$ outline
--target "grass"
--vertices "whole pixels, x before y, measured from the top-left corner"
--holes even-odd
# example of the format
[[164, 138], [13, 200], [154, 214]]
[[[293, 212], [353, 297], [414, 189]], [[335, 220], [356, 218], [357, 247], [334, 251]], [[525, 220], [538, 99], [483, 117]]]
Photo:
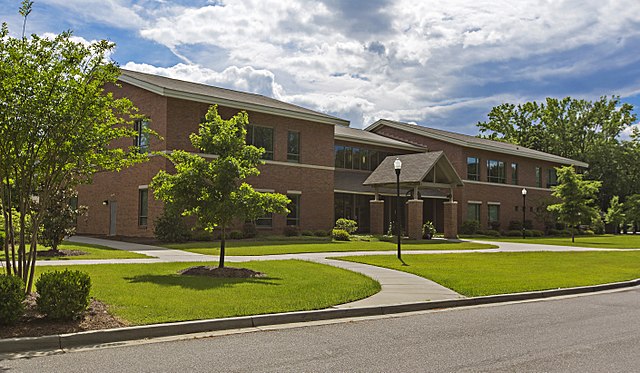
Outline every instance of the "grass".
[[[38, 256], [37, 260], [73, 260], [96, 259], [119, 259], [142, 258], [148, 258], [148, 256], [141, 254], [110, 248], [105, 246], [79, 243], [64, 242], [57, 248], [60, 250], [78, 250], [86, 253], [83, 255], [56, 257], [50, 257]], [[50, 250], [50, 249], [38, 244], [38, 252]], [[5, 256], [4, 251], [0, 249], [0, 260], [4, 260]]]
[[465, 296], [478, 296], [584, 286], [629, 280], [640, 278], [640, 251], [621, 251], [617, 252], [534, 252], [512, 253], [483, 253], [424, 255], [404, 255], [403, 259], [408, 265], [404, 266], [393, 256], [367, 256], [343, 257], [338, 259], [368, 264], [408, 272], [432, 280]]
[[[244, 255], [249, 256], [300, 253], [333, 252], [368, 251], [394, 251], [397, 247], [395, 243], [379, 241], [365, 241], [333, 242], [326, 240], [319, 240], [312, 242], [291, 240], [273, 241], [242, 241], [227, 241], [226, 255]], [[497, 248], [493, 245], [465, 242], [455, 242], [439, 240], [421, 240], [419, 241], [403, 241], [402, 246], [403, 250], [471, 250]], [[219, 242], [191, 242], [187, 243], [163, 245], [170, 248], [178, 249], [201, 254], [214, 255], [219, 255]]]
[[492, 237], [482, 238], [482, 240], [503, 242], [533, 243], [537, 244], [556, 245], [578, 247], [617, 249], [635, 249], [640, 248], [640, 235], [599, 235], [595, 236], [575, 236], [575, 243], [571, 243], [571, 237], [535, 237], [525, 239], [513, 237], [502, 237], [498, 238]]
[[[238, 264], [229, 263], [230, 266], [243, 267], [266, 273], [268, 277], [248, 279], [226, 279], [192, 276], [179, 276], [176, 271], [202, 263], [175, 263], [74, 266], [68, 267], [89, 273], [92, 280], [92, 296], [108, 304], [112, 313], [133, 324], [146, 324], [273, 313], [291, 311], [320, 309], [364, 298], [377, 293], [380, 289], [379, 283], [363, 275], [330, 266], [303, 261], [288, 260], [284, 261], [263, 261]], [[53, 269], [40, 267], [39, 273]]]

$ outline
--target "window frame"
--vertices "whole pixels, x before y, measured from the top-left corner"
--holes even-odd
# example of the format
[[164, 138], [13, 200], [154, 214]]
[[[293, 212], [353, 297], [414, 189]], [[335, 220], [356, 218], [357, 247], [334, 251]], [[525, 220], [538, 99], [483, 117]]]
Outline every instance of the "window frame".
[[[468, 156], [467, 159], [467, 179], [469, 180], [476, 181], [480, 181], [480, 158], [478, 157], [472, 157]], [[475, 164], [475, 173], [470, 173], [470, 167], [474, 164]], [[469, 162], [472, 160], [476, 161], [473, 163]]]
[[[290, 211], [286, 218], [286, 226], [293, 226], [300, 227], [300, 200], [301, 194], [287, 194], [287, 199], [288, 197], [291, 201], [288, 207]], [[295, 217], [291, 215], [295, 213]]]
[[150, 138], [148, 130], [149, 130], [149, 119], [139, 119], [134, 122], [134, 129], [137, 133], [134, 139], [134, 146], [138, 147], [138, 152], [141, 154], [150, 153]]
[[542, 167], [535, 166], [535, 181], [536, 187], [542, 187]]
[[[261, 158], [265, 160], [275, 160], [275, 131], [273, 127], [262, 126], [258, 125], [249, 124], [247, 127], [247, 135], [245, 140], [246, 144], [256, 146], [254, 147], [263, 148], [265, 151]], [[270, 134], [270, 148], [256, 143], [256, 130], [267, 130]]]
[[148, 207], [149, 198], [148, 187], [138, 187], [138, 227], [144, 227], [148, 226]]
[[517, 162], [512, 162], [511, 165], [511, 184], [514, 185], [519, 185], [519, 174], [518, 170], [519, 166]]
[[[287, 161], [294, 163], [300, 163], [300, 131], [287, 131]], [[295, 135], [296, 141], [297, 143], [295, 147], [296, 152], [291, 152], [292, 148], [292, 135]]]
[[[506, 166], [504, 161], [496, 160], [487, 160], [487, 182], [495, 183], [506, 184]], [[493, 169], [492, 163], [495, 163], [495, 169], [497, 169], [497, 175], [493, 175]]]
[[[478, 222], [479, 223], [481, 219], [481, 208], [482, 204], [481, 203], [477, 203], [469, 202], [471, 203], [467, 203], [467, 220], [474, 220]], [[472, 205], [475, 212], [475, 216], [471, 217], [471, 213], [470, 213]]]
[[[489, 225], [493, 222], [499, 222], [500, 220], [500, 205], [498, 204], [489, 204], [487, 210], [487, 221]], [[492, 213], [491, 213], [494, 208], [496, 212], [496, 219], [492, 219]]]

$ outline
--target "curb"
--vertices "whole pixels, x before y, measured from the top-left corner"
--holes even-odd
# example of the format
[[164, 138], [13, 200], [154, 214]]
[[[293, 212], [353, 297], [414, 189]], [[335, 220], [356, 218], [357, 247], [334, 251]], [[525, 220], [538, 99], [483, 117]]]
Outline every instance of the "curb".
[[357, 317], [376, 316], [439, 309], [462, 307], [547, 298], [596, 292], [640, 286], [640, 278], [635, 280], [590, 286], [487, 296], [469, 298], [411, 303], [383, 306], [338, 309], [334, 308], [309, 311], [301, 311], [273, 314], [181, 322], [128, 327], [37, 337], [8, 338], [0, 340], [0, 354], [50, 351], [87, 346], [94, 346], [119, 342], [234, 329], [241, 329], [283, 324]]

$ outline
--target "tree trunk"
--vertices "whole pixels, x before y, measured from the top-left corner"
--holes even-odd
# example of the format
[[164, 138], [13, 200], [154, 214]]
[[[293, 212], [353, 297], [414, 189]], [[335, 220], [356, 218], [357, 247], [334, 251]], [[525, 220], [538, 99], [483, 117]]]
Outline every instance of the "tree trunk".
[[572, 237], [572, 243], [576, 242], [575, 241], [575, 229], [572, 229], [572, 234], [571, 239]]
[[226, 232], [226, 227], [222, 227], [221, 238], [220, 258], [219, 263], [219, 268], [224, 268], [225, 254]]

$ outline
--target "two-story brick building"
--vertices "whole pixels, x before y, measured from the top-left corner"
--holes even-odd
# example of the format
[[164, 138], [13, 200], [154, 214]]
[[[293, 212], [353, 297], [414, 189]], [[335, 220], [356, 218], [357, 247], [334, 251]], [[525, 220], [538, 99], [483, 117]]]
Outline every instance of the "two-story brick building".
[[[195, 151], [189, 141], [189, 134], [195, 132], [210, 105], [217, 104], [222, 117], [227, 118], [244, 109], [249, 114], [248, 142], [265, 148], [265, 164], [260, 167], [261, 174], [248, 180], [256, 190], [286, 194], [292, 201], [289, 216], [266, 216], [255, 222], [259, 230], [280, 232], [288, 225], [296, 225], [302, 230], [329, 230], [339, 216], [357, 219], [362, 231], [379, 230], [393, 219], [396, 202], [394, 189], [385, 184], [365, 185], [366, 181], [387, 157], [443, 151], [434, 164], [425, 165], [424, 174], [412, 175], [424, 179], [412, 184], [403, 183], [400, 221], [408, 224], [414, 219], [434, 221], [439, 231], [445, 229], [448, 201], [457, 200], [457, 225], [472, 217], [487, 226], [491, 220], [499, 220], [504, 228], [510, 220], [517, 219], [521, 201], [520, 189], [526, 186], [532, 200], [548, 196], [554, 180], [552, 167], [565, 164], [587, 167], [583, 163], [507, 144], [419, 126], [384, 120], [378, 121], [365, 130], [350, 128], [348, 121], [260, 95], [230, 90], [142, 73], [123, 70], [119, 86], [108, 87], [115, 97], [128, 97], [150, 120], [136, 123], [142, 134], [136, 139], [136, 144], [149, 151], [170, 152], [177, 149]], [[102, 173], [95, 176], [93, 184], [79, 187], [79, 203], [89, 207], [88, 217], [78, 221], [78, 233], [83, 234], [114, 235], [148, 237], [153, 236], [153, 222], [163, 211], [162, 203], [154, 199], [147, 186], [159, 169], [171, 169], [171, 163], [161, 156], [152, 156], [149, 161], [118, 172]], [[159, 134], [160, 138], [144, 136], [142, 130], [146, 125]], [[113, 145], [126, 147], [132, 144], [122, 142]], [[405, 206], [411, 205], [414, 212], [405, 211]], [[410, 175], [410, 170], [404, 169], [403, 176]]]

